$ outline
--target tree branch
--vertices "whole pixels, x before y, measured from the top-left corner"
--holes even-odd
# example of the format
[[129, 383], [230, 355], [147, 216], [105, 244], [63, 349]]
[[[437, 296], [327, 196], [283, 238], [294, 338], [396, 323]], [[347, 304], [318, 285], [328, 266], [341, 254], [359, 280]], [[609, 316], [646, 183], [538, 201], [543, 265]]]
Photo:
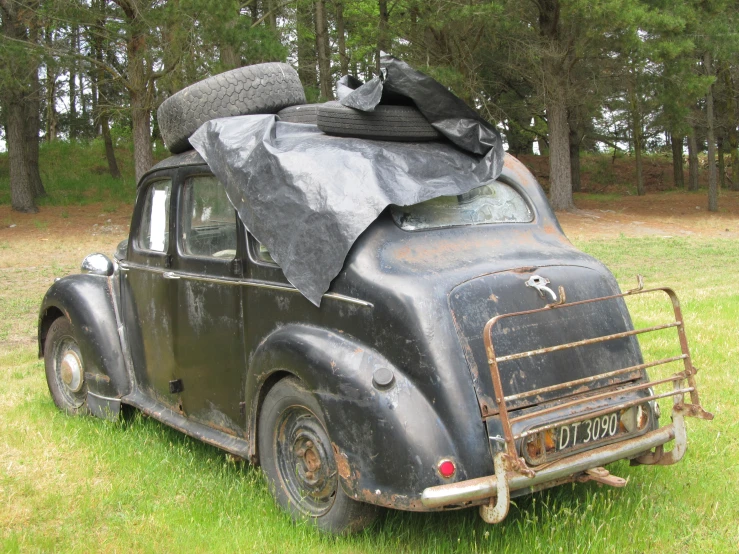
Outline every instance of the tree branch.
[[126, 78], [113, 67], [103, 62], [82, 54], [71, 53], [70, 51], [27, 41], [27, 40], [16, 39], [2, 35], [0, 42], [4, 40], [22, 45], [31, 51], [36, 53], [53, 55], [85, 61], [103, 69], [116, 79], [121, 81], [126, 88], [130, 91], [131, 87]]

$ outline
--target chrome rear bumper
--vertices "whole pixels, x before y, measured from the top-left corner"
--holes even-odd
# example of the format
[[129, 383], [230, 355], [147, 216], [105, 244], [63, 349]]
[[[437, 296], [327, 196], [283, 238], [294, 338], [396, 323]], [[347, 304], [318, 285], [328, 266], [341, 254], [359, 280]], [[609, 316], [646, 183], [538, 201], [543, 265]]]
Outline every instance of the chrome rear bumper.
[[[684, 417], [688, 415], [707, 419], [710, 415], [690, 405], [679, 404], [673, 407], [673, 423], [641, 436], [570, 456], [540, 467], [529, 476], [512, 470], [505, 452], [499, 452], [494, 459], [496, 475], [427, 488], [422, 492], [421, 502], [427, 509], [491, 499], [490, 504], [481, 506], [481, 515], [488, 523], [498, 523], [506, 517], [510, 501], [510, 492], [544, 485], [549, 482], [560, 482], [564, 479], [575, 480], [589, 470], [623, 459], [635, 459], [642, 464], [670, 465], [679, 461], [686, 451], [687, 439]], [[669, 452], [663, 452], [662, 445], [674, 440], [674, 446]], [[584, 480], [590, 479], [585, 475]]]
[[[589, 469], [627, 458], [632, 458], [675, 439], [674, 423], [636, 438], [578, 454], [559, 460], [536, 472], [532, 478], [513, 472], [506, 472], [505, 482], [509, 491], [515, 491], [584, 472]], [[497, 474], [485, 477], [426, 488], [423, 492], [421, 500], [423, 505], [429, 508], [436, 508], [448, 505], [480, 500], [497, 496], [498, 488], [498, 479]]]

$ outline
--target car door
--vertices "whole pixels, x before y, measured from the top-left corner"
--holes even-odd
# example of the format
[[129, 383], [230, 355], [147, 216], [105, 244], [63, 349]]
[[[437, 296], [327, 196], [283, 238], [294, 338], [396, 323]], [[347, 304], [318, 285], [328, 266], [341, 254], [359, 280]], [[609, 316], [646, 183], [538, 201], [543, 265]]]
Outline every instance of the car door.
[[183, 411], [188, 417], [237, 435], [243, 432], [245, 419], [241, 406], [243, 399], [245, 368], [242, 313], [241, 259], [244, 251], [244, 233], [223, 186], [216, 178], [193, 169], [181, 172], [182, 185], [179, 189], [179, 213], [177, 219], [177, 251], [174, 263], [174, 272], [177, 277], [177, 310], [174, 346], [178, 377], [181, 381]]
[[122, 317], [124, 321], [137, 385], [140, 392], [177, 410], [180, 396], [170, 390], [171, 382], [175, 380], [175, 363], [172, 332], [175, 325], [175, 305], [177, 292], [171, 271], [173, 244], [171, 239], [173, 226], [171, 218], [173, 197], [173, 184], [170, 174], [156, 174], [143, 183], [139, 191], [130, 234], [126, 261], [121, 263]]

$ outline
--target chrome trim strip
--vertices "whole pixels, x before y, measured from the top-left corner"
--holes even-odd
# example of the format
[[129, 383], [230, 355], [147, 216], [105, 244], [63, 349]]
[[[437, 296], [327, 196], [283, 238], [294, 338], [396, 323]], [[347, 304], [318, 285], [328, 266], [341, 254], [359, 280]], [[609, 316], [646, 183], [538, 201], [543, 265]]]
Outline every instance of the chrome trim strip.
[[[290, 292], [300, 292], [297, 288], [287, 285], [275, 284], [254, 280], [249, 280], [221, 277], [208, 277], [180, 272], [174, 272], [168, 269], [158, 268], [127, 262], [120, 262], [121, 270], [136, 269], [153, 273], [162, 274], [164, 278], [175, 279], [180, 278], [188, 280], [218, 284], [226, 284], [238, 286], [243, 286]], [[337, 293], [325, 293], [322, 298], [328, 298], [370, 308], [374, 308], [374, 304], [370, 302]]]

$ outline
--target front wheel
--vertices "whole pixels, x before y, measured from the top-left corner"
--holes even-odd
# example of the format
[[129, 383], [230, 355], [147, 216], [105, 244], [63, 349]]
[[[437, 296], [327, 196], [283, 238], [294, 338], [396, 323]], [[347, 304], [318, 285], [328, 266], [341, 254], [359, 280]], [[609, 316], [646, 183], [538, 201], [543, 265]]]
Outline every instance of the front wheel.
[[55, 404], [62, 411], [70, 415], [84, 415], [89, 413], [87, 405], [87, 387], [84, 377], [84, 367], [80, 350], [73, 333], [72, 325], [66, 318], [60, 317], [53, 322], [48, 331], [44, 347], [45, 370], [48, 387]]
[[258, 429], [260, 463], [267, 477], [271, 489], [279, 505], [296, 520], [309, 519], [322, 531], [339, 534], [357, 532], [372, 523], [377, 516], [378, 507], [353, 500], [344, 493], [340, 485], [336, 463], [321, 409], [316, 400], [296, 378], [287, 378], [278, 382], [268, 393], [261, 408]]

